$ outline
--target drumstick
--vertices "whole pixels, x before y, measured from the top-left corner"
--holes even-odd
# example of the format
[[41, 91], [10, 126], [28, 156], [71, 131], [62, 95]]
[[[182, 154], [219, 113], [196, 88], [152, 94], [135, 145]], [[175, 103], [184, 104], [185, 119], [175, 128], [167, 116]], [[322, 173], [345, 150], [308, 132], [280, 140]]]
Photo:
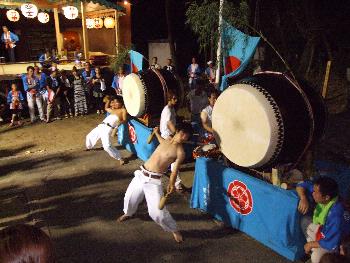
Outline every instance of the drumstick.
[[166, 195], [162, 197], [161, 198], [159, 204], [159, 209], [162, 210], [165, 206], [168, 196], [169, 198], [170, 193], [166, 193]]
[[155, 134], [155, 130], [154, 129], [150, 135], [149, 135], [147, 140], [147, 144], [150, 144]]

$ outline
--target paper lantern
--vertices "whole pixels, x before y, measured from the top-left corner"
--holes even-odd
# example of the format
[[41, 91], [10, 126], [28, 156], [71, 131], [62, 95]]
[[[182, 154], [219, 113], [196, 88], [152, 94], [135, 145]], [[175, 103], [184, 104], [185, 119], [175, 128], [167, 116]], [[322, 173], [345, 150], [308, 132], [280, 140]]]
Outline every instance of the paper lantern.
[[21, 11], [24, 16], [28, 18], [35, 18], [37, 16], [38, 12], [38, 8], [33, 4], [28, 3], [21, 5]]
[[16, 22], [20, 19], [20, 15], [17, 11], [12, 9], [13, 10], [8, 10], [6, 13], [6, 15], [9, 21]]
[[115, 22], [114, 18], [110, 17], [106, 17], [104, 20], [104, 26], [107, 28], [114, 28], [115, 26]]
[[49, 22], [50, 16], [49, 18], [49, 14], [44, 12], [40, 12], [39, 14], [38, 12], [38, 18], [39, 22], [44, 23], [45, 23]]
[[64, 16], [68, 19], [75, 19], [77, 18], [79, 13], [77, 8], [73, 6], [67, 6], [62, 8], [64, 12]]
[[101, 29], [103, 26], [103, 22], [102, 18], [94, 18], [94, 28], [99, 29]]
[[89, 30], [90, 29], [94, 28], [94, 19], [88, 18], [86, 20], [86, 26]]

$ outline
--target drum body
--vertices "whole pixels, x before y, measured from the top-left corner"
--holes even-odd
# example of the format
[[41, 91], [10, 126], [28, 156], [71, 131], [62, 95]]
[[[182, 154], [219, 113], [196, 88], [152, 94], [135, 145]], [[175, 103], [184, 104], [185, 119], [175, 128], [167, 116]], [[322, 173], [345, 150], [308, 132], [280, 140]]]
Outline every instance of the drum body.
[[[325, 111], [324, 104], [316, 98], [315, 92], [308, 88], [306, 92], [288, 77], [282, 73], [274, 72], [262, 72], [244, 80], [226, 89], [219, 97], [213, 109], [213, 123], [214, 135], [224, 155], [232, 162], [242, 167], [255, 168], [269, 168], [278, 164], [293, 163], [297, 162], [301, 156], [316, 138], [322, 135], [325, 125], [325, 118], [314, 115]], [[316, 127], [318, 132], [314, 133]]]
[[180, 84], [176, 77], [170, 72], [166, 70], [156, 70], [150, 69], [145, 71], [141, 71], [137, 73], [132, 73], [126, 76], [123, 83], [123, 96], [126, 109], [131, 116], [138, 117], [148, 114], [154, 117], [159, 117], [164, 107], [167, 103], [167, 99], [166, 95], [168, 90], [171, 90], [180, 97]]

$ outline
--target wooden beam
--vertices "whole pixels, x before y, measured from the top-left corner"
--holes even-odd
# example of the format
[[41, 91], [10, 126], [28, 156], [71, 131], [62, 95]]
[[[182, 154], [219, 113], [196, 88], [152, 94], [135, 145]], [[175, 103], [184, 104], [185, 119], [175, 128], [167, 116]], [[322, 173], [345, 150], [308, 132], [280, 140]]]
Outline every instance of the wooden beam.
[[115, 29], [116, 37], [115, 35], [116, 39], [115, 45], [116, 49], [116, 53], [118, 56], [119, 48], [119, 17], [117, 12], [115, 9]]
[[84, 54], [85, 60], [88, 61], [89, 59], [89, 45], [88, 34], [86, 26], [86, 15], [85, 11], [86, 11], [85, 7], [84, 2], [81, 2], [81, 10], [82, 26], [83, 38]]
[[59, 21], [58, 10], [59, 9], [55, 8], [52, 10], [54, 11], [54, 15], [55, 29], [56, 34], [57, 50], [58, 54], [62, 55], [61, 54], [63, 46], [63, 42], [62, 35], [61, 36]]

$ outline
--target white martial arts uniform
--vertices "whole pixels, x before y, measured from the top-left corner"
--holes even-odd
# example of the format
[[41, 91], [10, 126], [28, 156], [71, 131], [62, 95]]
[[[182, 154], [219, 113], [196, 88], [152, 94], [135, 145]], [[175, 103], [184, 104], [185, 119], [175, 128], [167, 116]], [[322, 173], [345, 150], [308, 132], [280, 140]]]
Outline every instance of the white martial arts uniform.
[[88, 149], [92, 149], [95, 145], [98, 140], [101, 139], [103, 147], [104, 150], [113, 158], [119, 160], [121, 159], [121, 156], [118, 150], [114, 147], [112, 145], [110, 137], [112, 130], [119, 125], [119, 119], [117, 115], [111, 114], [110, 115], [106, 117], [103, 121], [104, 122], [100, 124], [89, 133], [86, 137], [86, 148]]
[[144, 168], [140, 166], [140, 170], [136, 170], [134, 173], [134, 177], [129, 185], [124, 198], [124, 207], [123, 211], [125, 215], [130, 216], [134, 215], [136, 212], [139, 204], [143, 201], [145, 196], [146, 199], [148, 210], [150, 217], [166, 231], [171, 232], [177, 231], [177, 228], [175, 220], [172, 217], [169, 212], [165, 206], [161, 211], [159, 208], [159, 204], [160, 200], [163, 195], [163, 191], [161, 183], [161, 179], [155, 179], [145, 175], [143, 172], [150, 173], [155, 175], [162, 176], [161, 174], [148, 171]]

